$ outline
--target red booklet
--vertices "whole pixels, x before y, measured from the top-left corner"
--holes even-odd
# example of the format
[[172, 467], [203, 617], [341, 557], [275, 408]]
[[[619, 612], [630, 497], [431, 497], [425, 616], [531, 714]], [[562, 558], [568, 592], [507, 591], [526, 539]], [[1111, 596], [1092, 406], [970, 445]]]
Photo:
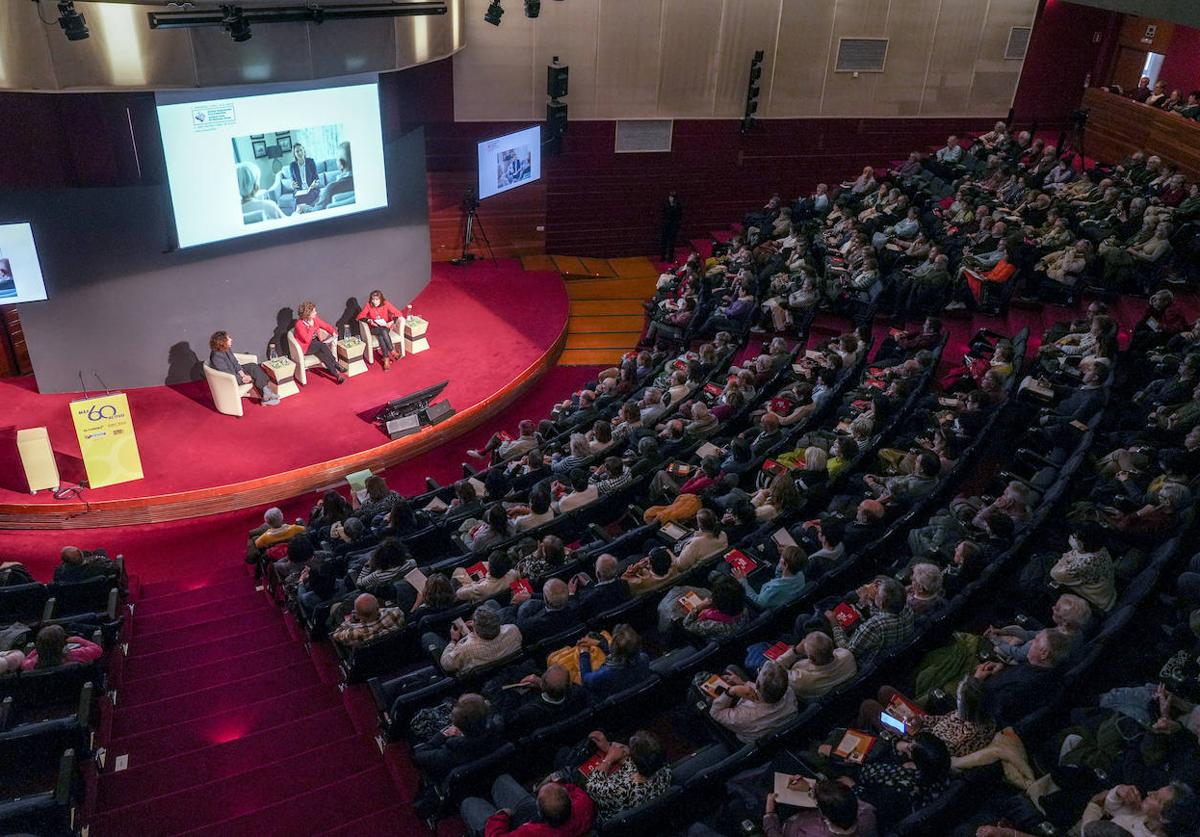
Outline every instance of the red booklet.
[[692, 472], [692, 466], [685, 463], [673, 462], [667, 465], [666, 470], [670, 475], [680, 477], [688, 477]]
[[854, 764], [862, 764], [876, 742], [876, 737], [855, 729], [847, 729], [843, 737], [833, 751], [833, 755], [838, 758]]
[[862, 618], [860, 613], [856, 608], [844, 602], [838, 604], [833, 610], [834, 617], [843, 630], [848, 630], [859, 622]]
[[723, 390], [721, 387], [714, 383], [709, 383], [704, 385], [704, 392], [714, 397], [718, 397], [722, 394]]
[[578, 766], [577, 770], [582, 776], [587, 777], [598, 768], [605, 758], [604, 752], [597, 752], [584, 762]]
[[749, 575], [757, 568], [758, 564], [755, 560], [739, 550], [733, 549], [724, 556], [724, 560], [733, 568], [745, 574]]
[[687, 363], [681, 359], [676, 359], [672, 364], [673, 368], [683, 371], [686, 371], [687, 367]]
[[790, 650], [792, 646], [788, 643], [784, 641], [778, 641], [763, 652], [765, 657], [770, 660], [776, 661]]
[[487, 575], [488, 570], [487, 565], [483, 562], [477, 562], [477, 563], [466, 568], [466, 573], [470, 576], [473, 581], [478, 581]]
[[524, 578], [520, 578], [510, 583], [510, 587], [514, 594], [518, 592], [523, 591], [531, 595], [533, 592], [533, 587], [529, 580]]
[[786, 473], [791, 469], [777, 461], [772, 459], [768, 459], [763, 462], [762, 470], [767, 473], [773, 476]]

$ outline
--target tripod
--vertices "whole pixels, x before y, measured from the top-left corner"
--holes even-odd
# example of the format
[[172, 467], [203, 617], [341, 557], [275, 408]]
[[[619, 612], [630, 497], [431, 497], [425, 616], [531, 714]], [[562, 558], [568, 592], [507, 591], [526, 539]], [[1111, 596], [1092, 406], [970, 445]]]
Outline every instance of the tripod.
[[451, 264], [460, 265], [468, 264], [481, 257], [470, 251], [472, 246], [476, 241], [476, 237], [482, 241], [482, 248], [486, 250], [488, 256], [494, 265], [498, 264], [484, 226], [477, 213], [479, 202], [472, 192], [468, 191], [462, 202], [462, 209], [464, 214], [462, 224], [462, 251], [459, 257], [451, 260]]

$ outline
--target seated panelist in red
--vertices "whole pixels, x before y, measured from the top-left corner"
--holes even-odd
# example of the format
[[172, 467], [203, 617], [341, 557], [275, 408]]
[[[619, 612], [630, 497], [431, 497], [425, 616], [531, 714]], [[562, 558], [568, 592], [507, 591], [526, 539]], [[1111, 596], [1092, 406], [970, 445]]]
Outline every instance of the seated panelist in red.
[[294, 326], [294, 336], [304, 354], [317, 357], [340, 386], [345, 380], [341, 373], [347, 371], [347, 367], [338, 362], [329, 344], [325, 341], [336, 336], [336, 328], [318, 317], [316, 304], [306, 299], [298, 307], [298, 318]]
[[396, 321], [402, 317], [401, 312], [389, 301], [385, 298], [381, 290], [372, 290], [367, 302], [357, 316], [357, 320], [368, 323], [371, 332], [378, 342], [384, 370], [388, 370], [392, 361], [396, 360], [401, 356], [395, 349], [392, 337], [392, 329]]

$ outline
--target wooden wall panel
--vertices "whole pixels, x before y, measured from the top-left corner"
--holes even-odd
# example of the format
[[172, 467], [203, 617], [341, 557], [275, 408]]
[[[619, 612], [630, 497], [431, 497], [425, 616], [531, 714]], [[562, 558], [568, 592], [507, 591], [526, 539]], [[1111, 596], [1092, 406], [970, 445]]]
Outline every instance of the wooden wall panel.
[[1087, 133], [1088, 155], [1101, 160], [1116, 161], [1137, 149], [1156, 154], [1178, 165], [1181, 170], [1192, 177], [1200, 176], [1200, 124], [1137, 103], [1096, 88], [1089, 88], [1084, 95], [1083, 106], [1091, 110]]
[[928, 71], [925, 81], [921, 115], [948, 115], [968, 112], [971, 88], [973, 79], [972, 65], [979, 48], [983, 18], [981, 11], [982, 4], [943, 0], [936, 21]]
[[544, 3], [533, 30], [536, 44], [532, 69], [535, 107], [542, 107], [544, 116], [546, 69], [556, 55], [570, 68], [568, 101], [571, 118], [596, 118], [596, 73], [598, 41], [596, 35], [599, 26], [600, 0], [571, 0], [571, 2], [556, 2]]
[[875, 113], [882, 116], [915, 116], [920, 114], [923, 84], [933, 42], [934, 28], [929, 22], [935, 20], [942, 0], [892, 0], [885, 31], [889, 41], [885, 73], [879, 76], [875, 88]]
[[764, 50], [763, 74], [760, 80], [759, 109], [763, 112], [766, 102], [766, 94], [773, 73], [781, 0], [742, 0], [736, 4], [726, 4], [722, 23], [718, 53], [719, 61], [714, 111], [713, 116], [740, 118], [744, 115], [751, 60], [756, 50]]
[[662, 0], [604, 0], [600, 6], [597, 40], [595, 87], [595, 118], [626, 118], [655, 117], [658, 112], [658, 81], [660, 72], [661, 44]]
[[875, 92], [881, 73], [860, 73], [856, 79], [852, 73], [835, 72], [840, 39], [848, 37], [885, 37], [890, 0], [838, 0], [836, 10], [823, 88], [821, 114], [830, 116], [875, 115], [877, 111]]
[[658, 115], [674, 117], [707, 117], [712, 115], [718, 65], [718, 46], [722, 23], [723, 0], [664, 0], [662, 43], [658, 100]]
[[827, 59], [829, 55], [837, 0], [783, 0], [778, 37], [781, 48], [777, 50], [771, 82], [763, 91], [766, 102], [765, 114], [774, 117], [820, 113]]

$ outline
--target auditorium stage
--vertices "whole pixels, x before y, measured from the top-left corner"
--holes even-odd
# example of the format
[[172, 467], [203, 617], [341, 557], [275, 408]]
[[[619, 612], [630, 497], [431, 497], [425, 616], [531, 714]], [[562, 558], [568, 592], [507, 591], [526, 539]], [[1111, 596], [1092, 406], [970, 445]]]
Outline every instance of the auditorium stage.
[[[14, 441], [18, 428], [48, 426], [64, 485], [86, 477], [67, 405], [77, 394], [40, 395], [32, 377], [0, 380], [0, 528], [97, 527], [173, 520], [265, 504], [337, 483], [344, 474], [368, 466], [377, 472], [463, 433], [504, 408], [556, 362], [565, 341], [569, 302], [561, 276], [556, 272], [524, 271], [517, 260], [501, 260], [498, 266], [482, 261], [465, 268], [435, 262], [432, 281], [413, 302], [414, 311], [429, 321], [429, 351], [400, 359], [387, 374], [377, 364], [339, 387], [331, 379], [310, 372], [308, 385], [273, 409], [248, 401], [242, 419], [216, 413], [205, 382], [127, 390], [145, 474], [144, 480], [84, 492], [82, 499], [55, 500], [50, 492], [29, 495]], [[387, 401], [445, 379], [450, 381], [444, 393], [458, 413], [438, 426], [393, 443], [363, 417]]]

